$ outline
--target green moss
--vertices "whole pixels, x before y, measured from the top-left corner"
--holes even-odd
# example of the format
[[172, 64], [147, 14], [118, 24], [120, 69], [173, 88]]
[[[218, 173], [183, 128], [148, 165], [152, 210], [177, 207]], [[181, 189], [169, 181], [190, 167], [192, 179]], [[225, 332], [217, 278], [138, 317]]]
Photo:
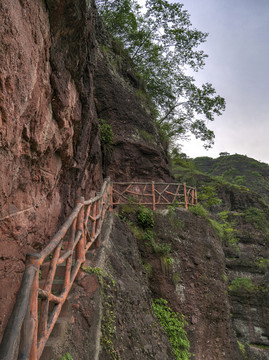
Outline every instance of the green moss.
[[172, 346], [177, 360], [186, 360], [190, 359], [191, 355], [189, 351], [190, 347], [190, 344], [184, 327], [186, 323], [184, 316], [172, 311], [167, 305], [169, 303], [163, 299], [157, 299], [152, 302], [153, 310], [159, 321], [162, 326], [166, 332], [170, 342]]
[[240, 351], [244, 358], [246, 358], [246, 350], [244, 344], [242, 344], [238, 339], [237, 341], [239, 348]]

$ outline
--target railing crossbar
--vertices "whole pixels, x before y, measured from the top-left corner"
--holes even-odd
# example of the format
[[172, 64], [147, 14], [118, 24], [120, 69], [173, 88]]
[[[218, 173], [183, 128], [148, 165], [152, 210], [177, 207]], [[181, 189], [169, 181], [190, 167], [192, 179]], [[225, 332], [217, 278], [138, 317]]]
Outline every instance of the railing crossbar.
[[[180, 204], [193, 205], [197, 204], [197, 194], [196, 189], [185, 185], [175, 183], [135, 182], [130, 183], [124, 182], [116, 182], [111, 184], [109, 179], [105, 180], [100, 193], [90, 192], [94, 196], [86, 201], [82, 198], [78, 199], [74, 209], [46, 247], [38, 254], [30, 254], [27, 258], [26, 269], [19, 294], [30, 294], [28, 303], [24, 301], [15, 306], [0, 347], [0, 353], [9, 354], [8, 359], [16, 360], [12, 354], [17, 353], [20, 340], [24, 351], [29, 360], [38, 360], [52, 331], [55, 324], [81, 266], [85, 260], [85, 254], [94, 243], [98, 245], [104, 218], [107, 210], [112, 210], [114, 206], [130, 202], [130, 196], [135, 196], [139, 204], [150, 206], [155, 210], [157, 206], [166, 206], [176, 201]], [[53, 283], [59, 265], [65, 266], [63, 284], [58, 293], [53, 293]], [[185, 193], [180, 194], [179, 190], [182, 185]], [[45, 271], [44, 280], [41, 275], [43, 270]], [[30, 334], [26, 340], [25, 333]], [[51, 306], [53, 306], [52, 312], [49, 313]], [[179, 201], [183, 197], [185, 201]]]

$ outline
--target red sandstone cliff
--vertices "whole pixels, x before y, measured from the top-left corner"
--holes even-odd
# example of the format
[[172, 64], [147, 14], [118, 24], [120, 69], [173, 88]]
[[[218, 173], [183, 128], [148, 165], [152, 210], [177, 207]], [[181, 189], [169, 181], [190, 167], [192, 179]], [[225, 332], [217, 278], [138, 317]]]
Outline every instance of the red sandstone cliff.
[[24, 268], [25, 254], [41, 249], [53, 233], [61, 220], [74, 204], [74, 200], [77, 194], [88, 196], [92, 188], [99, 188], [102, 180], [101, 155], [97, 119], [93, 98], [92, 74], [95, 58], [94, 14], [89, 9], [92, 3], [84, 1], [48, 1], [36, 0], [3, 0], [0, 4], [0, 21], [1, 25], [0, 38], [1, 47], [0, 56], [0, 169], [1, 173], [0, 196], [0, 236], [1, 240], [0, 263], [0, 335], [9, 316]]
[[[88, 197], [92, 188], [99, 191], [104, 173], [115, 179], [146, 179], [169, 180], [170, 176], [167, 160], [159, 142], [155, 140], [152, 145], [137, 135], [137, 128], [146, 130], [154, 140], [156, 132], [153, 123], [153, 118], [138, 100], [135, 85], [120, 78], [126, 76], [126, 71], [118, 68], [114, 74], [108, 59], [96, 40], [96, 34], [107, 36], [98, 17], [93, 0], [35, 0], [3, 0], [0, 4], [0, 21], [1, 25], [0, 38], [1, 47], [0, 58], [0, 166], [1, 174], [0, 195], [0, 233], [1, 241], [0, 264], [0, 337], [11, 311], [24, 269], [26, 252], [35, 252], [43, 248], [73, 206], [77, 195]], [[111, 123], [114, 131], [114, 146], [107, 165], [103, 170], [98, 123], [97, 117], [102, 117]]]

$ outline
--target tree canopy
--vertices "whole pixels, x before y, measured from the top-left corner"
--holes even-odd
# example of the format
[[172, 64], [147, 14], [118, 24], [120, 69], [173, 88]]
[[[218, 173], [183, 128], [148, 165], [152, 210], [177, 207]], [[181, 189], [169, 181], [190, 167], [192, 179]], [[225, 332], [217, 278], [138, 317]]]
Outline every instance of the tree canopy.
[[214, 141], [214, 133], [207, 126], [207, 122], [214, 120], [215, 115], [219, 115], [225, 110], [225, 100], [217, 94], [211, 84], [206, 83], [199, 87], [195, 84], [195, 79], [187, 73], [187, 68], [197, 71], [204, 66], [207, 55], [202, 51], [198, 49], [199, 45], [205, 41], [208, 34], [193, 28], [190, 20], [190, 16], [181, 3], [171, 3], [166, 0], [146, 0], [144, 11], [135, 0], [97, 0], [97, 4], [108, 29], [112, 36], [123, 44], [135, 66], [146, 82], [146, 88], [152, 99], [157, 112], [157, 122], [161, 128], [170, 139], [176, 139], [190, 132], [203, 141], [206, 147], [210, 147]]

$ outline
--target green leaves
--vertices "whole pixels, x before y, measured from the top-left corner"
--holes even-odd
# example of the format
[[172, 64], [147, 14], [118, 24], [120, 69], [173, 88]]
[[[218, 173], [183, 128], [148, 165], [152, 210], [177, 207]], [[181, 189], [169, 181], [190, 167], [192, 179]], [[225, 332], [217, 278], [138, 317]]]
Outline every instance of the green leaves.
[[172, 141], [190, 132], [205, 142], [205, 147], [210, 147], [214, 141], [214, 133], [207, 128], [206, 120], [212, 121], [216, 115], [220, 115], [225, 110], [225, 102], [223, 98], [217, 95], [211, 84], [205, 83], [200, 89], [195, 83], [194, 78], [186, 74], [186, 66], [196, 71], [203, 67], [207, 56], [202, 50], [198, 49], [199, 45], [205, 41], [208, 34], [191, 27], [190, 16], [181, 3], [171, 3], [166, 0], [146, 0], [146, 13], [142, 13], [141, 9], [136, 0], [96, 0], [104, 20], [111, 34], [124, 45], [138, 72], [141, 73], [147, 85], [147, 91], [151, 96], [158, 113], [157, 123]]
[[153, 310], [158, 319], [160, 323], [163, 327], [166, 332], [170, 342], [173, 348], [177, 360], [189, 360], [191, 355], [189, 351], [190, 345], [187, 335], [186, 331], [184, 329], [186, 322], [183, 315], [179, 315], [178, 313], [174, 312], [167, 306], [168, 302], [163, 299], [157, 299], [152, 301]]

